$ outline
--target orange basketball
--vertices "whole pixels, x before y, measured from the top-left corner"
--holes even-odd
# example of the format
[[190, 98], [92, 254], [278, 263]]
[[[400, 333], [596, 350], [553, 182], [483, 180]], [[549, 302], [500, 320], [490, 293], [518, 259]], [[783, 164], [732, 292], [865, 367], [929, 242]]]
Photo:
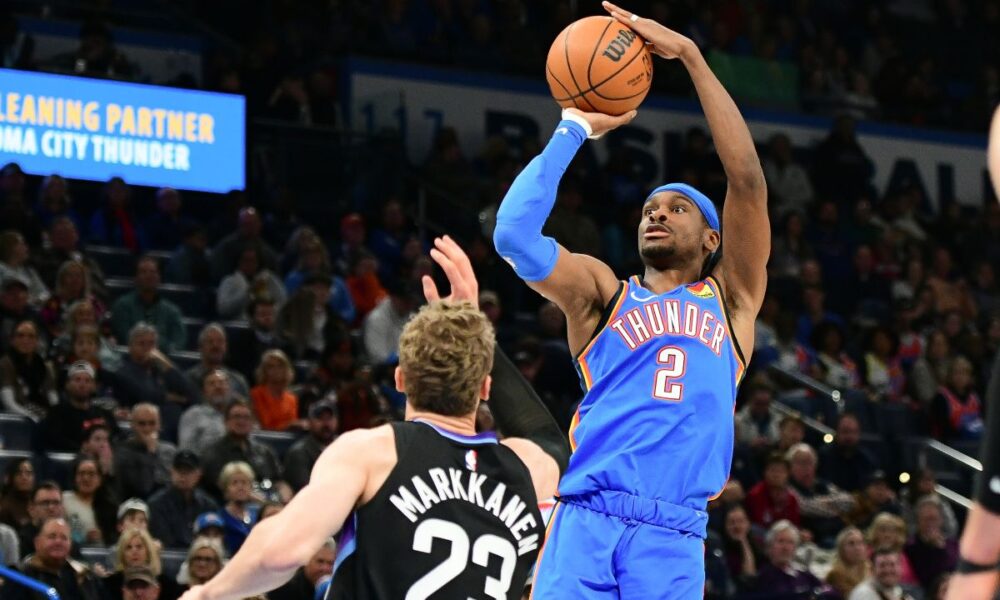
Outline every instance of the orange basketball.
[[558, 35], [549, 50], [546, 67], [546, 77], [553, 97], [559, 105], [565, 108], [574, 107], [586, 112], [600, 112], [612, 115], [620, 115], [638, 107], [647, 95], [652, 81], [652, 57], [643, 40], [630, 28], [607, 16], [591, 16], [575, 21]]

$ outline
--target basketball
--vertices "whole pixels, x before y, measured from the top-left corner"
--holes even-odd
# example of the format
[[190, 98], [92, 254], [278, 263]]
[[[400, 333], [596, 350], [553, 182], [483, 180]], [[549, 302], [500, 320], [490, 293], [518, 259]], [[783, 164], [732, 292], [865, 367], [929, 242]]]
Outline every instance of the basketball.
[[647, 95], [652, 81], [652, 57], [643, 40], [633, 30], [608, 16], [590, 16], [573, 22], [560, 33], [551, 46], [547, 57], [546, 76], [552, 96], [562, 108], [574, 107], [583, 111], [620, 115], [638, 107]]

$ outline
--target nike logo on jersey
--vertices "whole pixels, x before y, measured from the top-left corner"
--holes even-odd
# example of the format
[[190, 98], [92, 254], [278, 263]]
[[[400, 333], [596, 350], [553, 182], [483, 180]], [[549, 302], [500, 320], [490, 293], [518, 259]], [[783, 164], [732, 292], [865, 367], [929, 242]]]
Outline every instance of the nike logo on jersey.
[[650, 296], [642, 297], [641, 298], [637, 296], [635, 290], [630, 291], [630, 297], [635, 301], [640, 303], [644, 303], [652, 300], [656, 297], [651, 295]]
[[989, 487], [992, 492], [996, 494], [1000, 494], [1000, 476], [994, 476], [990, 481]]
[[561, 127], [556, 130], [556, 133], [563, 135], [568, 135], [569, 131], [567, 127]]

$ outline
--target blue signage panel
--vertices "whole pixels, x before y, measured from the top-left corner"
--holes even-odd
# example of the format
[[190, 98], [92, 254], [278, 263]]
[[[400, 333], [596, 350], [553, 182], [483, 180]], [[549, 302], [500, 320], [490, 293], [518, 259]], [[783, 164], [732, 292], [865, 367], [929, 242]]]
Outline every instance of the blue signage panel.
[[242, 96], [48, 74], [0, 69], [0, 164], [17, 161], [27, 173], [42, 175], [57, 174], [70, 178], [104, 181], [116, 175], [134, 185], [161, 186], [220, 193], [245, 188], [245, 101]]

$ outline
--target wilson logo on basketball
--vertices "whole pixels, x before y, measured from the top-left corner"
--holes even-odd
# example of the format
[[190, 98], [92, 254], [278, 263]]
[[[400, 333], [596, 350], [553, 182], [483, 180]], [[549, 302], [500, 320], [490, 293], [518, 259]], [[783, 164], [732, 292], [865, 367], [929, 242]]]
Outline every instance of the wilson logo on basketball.
[[620, 29], [617, 35], [608, 45], [602, 54], [616, 63], [620, 60], [637, 36], [634, 32], [628, 29]]

